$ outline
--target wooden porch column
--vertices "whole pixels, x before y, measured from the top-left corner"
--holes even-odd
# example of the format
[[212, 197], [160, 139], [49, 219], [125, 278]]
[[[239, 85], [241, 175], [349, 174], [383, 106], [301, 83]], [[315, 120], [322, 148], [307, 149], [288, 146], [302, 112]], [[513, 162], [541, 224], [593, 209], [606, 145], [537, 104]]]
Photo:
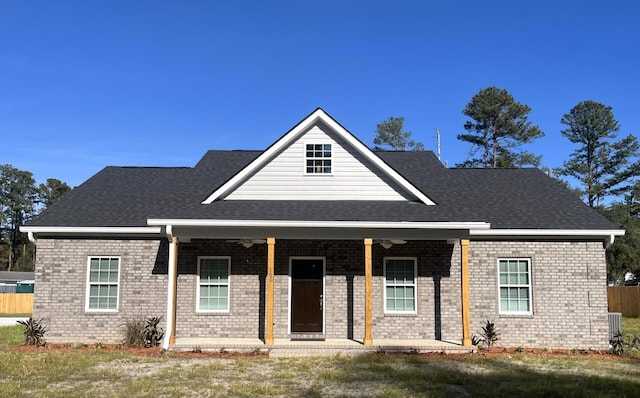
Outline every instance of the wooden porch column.
[[471, 346], [472, 344], [470, 332], [469, 287], [468, 263], [469, 261], [469, 239], [460, 239], [461, 249], [461, 278], [462, 320], [463, 331], [462, 346]]
[[170, 344], [175, 344], [176, 326], [176, 314], [177, 278], [177, 271], [178, 255], [179, 237], [172, 237], [169, 247], [168, 281], [167, 300], [167, 329], [163, 346], [164, 349], [168, 349]]
[[365, 313], [364, 336], [364, 345], [368, 346], [372, 345], [372, 246], [373, 238], [364, 238], [365, 256]]
[[274, 309], [274, 285], [275, 241], [275, 237], [267, 237], [267, 244], [268, 248], [267, 259], [266, 294], [267, 294], [266, 301], [266, 314], [265, 343], [267, 345], [274, 345], [273, 329]]

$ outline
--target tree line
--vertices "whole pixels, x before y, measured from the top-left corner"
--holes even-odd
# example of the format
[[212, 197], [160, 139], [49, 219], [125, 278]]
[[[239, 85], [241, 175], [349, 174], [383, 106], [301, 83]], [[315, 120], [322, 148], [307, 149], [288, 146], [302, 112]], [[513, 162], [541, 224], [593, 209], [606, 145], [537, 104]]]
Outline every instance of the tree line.
[[[612, 107], [587, 99], [577, 104], [561, 117], [560, 121], [566, 127], [559, 132], [576, 147], [561, 167], [549, 171], [557, 180], [614, 223], [626, 229], [626, 235], [617, 239], [607, 252], [608, 275], [611, 280], [620, 281], [628, 271], [640, 277], [640, 144], [633, 134], [619, 138], [620, 123], [615, 119]], [[466, 132], [457, 136], [460, 141], [470, 144], [469, 157], [454, 167], [495, 168], [532, 166], [542, 167], [542, 156], [528, 152], [522, 147], [544, 136], [540, 128], [529, 121], [530, 107], [518, 102], [504, 89], [489, 86], [473, 96], [461, 112], [468, 118], [463, 127]], [[6, 164], [0, 166], [0, 270], [33, 270], [35, 248], [21, 232], [18, 228], [71, 190], [66, 183], [52, 178], [37, 185], [31, 173]], [[424, 150], [424, 145], [412, 139], [412, 132], [404, 130], [404, 117], [392, 117], [377, 124], [373, 149], [384, 150]]]
[[[620, 124], [615, 118], [611, 107], [591, 100], [585, 100], [576, 105], [560, 118], [560, 122], [566, 127], [560, 131], [561, 136], [569, 140], [576, 147], [562, 166], [548, 171], [551, 175], [581, 198], [586, 204], [595, 209], [614, 223], [626, 229], [626, 235], [617, 239], [607, 252], [607, 268], [610, 281], [621, 282], [628, 271], [640, 278], [640, 145], [637, 138], [631, 134], [618, 138]], [[469, 119], [463, 126], [465, 133], [457, 135], [457, 139], [470, 145], [469, 158], [454, 167], [495, 168], [532, 166], [542, 167], [542, 156], [528, 152], [522, 147], [544, 136], [544, 132], [528, 120], [531, 108], [516, 101], [507, 90], [489, 86], [472, 97], [462, 112]], [[424, 144], [412, 140], [410, 131], [404, 131], [404, 117], [391, 117], [377, 125], [373, 149], [408, 150], [424, 150]]]
[[27, 236], [19, 231], [19, 227], [48, 207], [61, 197], [68, 193], [71, 189], [67, 184], [57, 179], [50, 178], [44, 183], [37, 185], [32, 173], [28, 171], [20, 170], [9, 164], [0, 165], [0, 270], [17, 271], [33, 271], [35, 250], [32, 243], [28, 241]]

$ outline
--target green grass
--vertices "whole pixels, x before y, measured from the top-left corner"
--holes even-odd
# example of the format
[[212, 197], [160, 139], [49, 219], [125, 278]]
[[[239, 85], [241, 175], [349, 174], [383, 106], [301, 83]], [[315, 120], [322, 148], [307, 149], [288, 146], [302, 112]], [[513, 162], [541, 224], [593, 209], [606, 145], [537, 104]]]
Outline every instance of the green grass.
[[0, 328], [0, 397], [38, 396], [43, 397], [83, 397], [88, 395], [106, 397], [208, 396], [215, 397], [294, 396], [317, 397], [337, 396], [368, 397], [456, 397], [460, 396], [483, 397], [509, 396], [558, 397], [572, 396], [585, 397], [635, 397], [640, 387], [640, 360], [632, 358], [614, 358], [602, 356], [595, 359], [582, 355], [551, 357], [538, 357], [524, 354], [489, 357], [478, 354], [459, 356], [440, 355], [427, 357], [416, 355], [403, 356], [383, 355], [318, 357], [314, 358], [270, 358], [261, 356], [249, 357], [186, 358], [168, 354], [147, 357], [137, 356], [126, 350], [108, 350], [97, 347], [60, 351], [45, 348], [26, 352], [15, 351], [12, 347], [23, 343], [20, 325]]
[[19, 345], [24, 344], [25, 340], [23, 334], [24, 326], [17, 324], [13, 326], [0, 326], [0, 348], [8, 346], [15, 346]]
[[622, 317], [622, 329], [625, 334], [630, 335], [636, 335], [640, 337], [640, 317]]

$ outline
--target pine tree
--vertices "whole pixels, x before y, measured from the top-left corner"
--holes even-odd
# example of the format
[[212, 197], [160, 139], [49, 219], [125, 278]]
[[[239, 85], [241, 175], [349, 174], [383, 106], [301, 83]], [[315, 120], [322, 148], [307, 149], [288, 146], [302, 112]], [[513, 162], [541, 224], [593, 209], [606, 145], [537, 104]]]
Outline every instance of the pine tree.
[[637, 159], [640, 146], [636, 137], [629, 135], [615, 142], [620, 127], [618, 121], [614, 117], [612, 108], [603, 104], [588, 100], [579, 103], [561, 118], [561, 123], [568, 127], [560, 132], [565, 137], [579, 146], [559, 170], [562, 175], [575, 178], [580, 184], [579, 191], [589, 206], [594, 207], [601, 205], [607, 196], [619, 196], [629, 192], [635, 177], [640, 173], [640, 163]]
[[[375, 150], [380, 150], [389, 149], [397, 151], [418, 150], [424, 150], [424, 145], [411, 139], [412, 132], [408, 131], [404, 131], [404, 117], [395, 117], [391, 116], [386, 120], [377, 124], [376, 131], [376, 136], [373, 141]], [[381, 146], [386, 146], [389, 148], [384, 148]]]
[[530, 108], [517, 102], [506, 90], [493, 87], [488, 87], [475, 95], [462, 112], [462, 113], [473, 120], [465, 123], [464, 127], [468, 134], [461, 134], [457, 136], [458, 139], [472, 144], [471, 156], [475, 156], [479, 151], [481, 156], [472, 158], [456, 166], [461, 167], [483, 167], [487, 168], [508, 167], [521, 167], [528, 164], [538, 166], [542, 156], [537, 156], [523, 150], [517, 151], [516, 148], [542, 137], [544, 133], [536, 126], [532, 126], [528, 119]]

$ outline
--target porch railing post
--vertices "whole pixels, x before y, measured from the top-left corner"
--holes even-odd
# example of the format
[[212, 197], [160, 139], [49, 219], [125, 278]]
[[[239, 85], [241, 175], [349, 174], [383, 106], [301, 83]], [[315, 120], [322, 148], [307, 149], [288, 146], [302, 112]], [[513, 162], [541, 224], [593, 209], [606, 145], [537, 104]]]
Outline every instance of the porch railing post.
[[364, 336], [364, 340], [363, 342], [365, 346], [369, 346], [373, 344], [372, 339], [372, 246], [373, 238], [364, 238], [365, 258], [365, 313]]
[[267, 262], [266, 291], [267, 295], [266, 300], [266, 314], [265, 343], [267, 345], [273, 345], [274, 343], [273, 329], [274, 309], [274, 285], [275, 241], [275, 237], [267, 237], [267, 244], [268, 248], [267, 257]]

